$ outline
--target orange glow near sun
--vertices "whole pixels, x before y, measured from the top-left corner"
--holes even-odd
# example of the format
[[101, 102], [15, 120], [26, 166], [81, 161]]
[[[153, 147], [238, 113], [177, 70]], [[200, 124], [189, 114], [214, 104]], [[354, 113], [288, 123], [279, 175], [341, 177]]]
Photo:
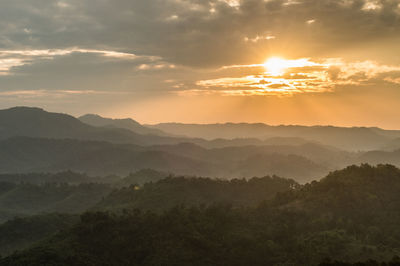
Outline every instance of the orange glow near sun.
[[286, 60], [278, 57], [273, 57], [264, 62], [264, 66], [270, 75], [274, 76], [278, 76], [284, 74], [285, 70], [289, 67], [290, 67], [290, 60]]
[[267, 72], [269, 74], [273, 76], [279, 76], [285, 73], [287, 69], [295, 68], [299, 68], [311, 66], [315, 66], [319, 65], [319, 64], [309, 61], [309, 59], [305, 58], [293, 60], [289, 60], [278, 57], [271, 57], [264, 62], [263, 65]]
[[279, 57], [271, 57], [263, 63], [259, 64], [226, 66], [221, 69], [240, 68], [247, 68], [254, 69], [252, 74], [249, 70], [249, 74], [236, 77], [223, 77], [214, 79], [202, 80], [197, 81], [196, 84], [200, 89], [187, 90], [182, 93], [183, 95], [212, 94], [216, 94], [232, 96], [266, 95], [283, 96], [290, 96], [301, 93], [311, 93], [331, 91], [334, 85], [327, 70], [333, 63], [329, 62], [320, 63], [311, 61], [309, 58], [291, 59], [286, 59]]

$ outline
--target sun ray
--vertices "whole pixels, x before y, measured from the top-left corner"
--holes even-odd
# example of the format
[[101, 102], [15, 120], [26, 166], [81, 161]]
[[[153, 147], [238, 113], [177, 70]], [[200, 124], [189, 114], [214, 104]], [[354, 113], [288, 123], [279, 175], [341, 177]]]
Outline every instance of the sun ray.
[[289, 61], [278, 57], [273, 57], [264, 62], [264, 66], [270, 75], [274, 76], [278, 76], [284, 74], [285, 70], [288, 68], [288, 64], [287, 61]]

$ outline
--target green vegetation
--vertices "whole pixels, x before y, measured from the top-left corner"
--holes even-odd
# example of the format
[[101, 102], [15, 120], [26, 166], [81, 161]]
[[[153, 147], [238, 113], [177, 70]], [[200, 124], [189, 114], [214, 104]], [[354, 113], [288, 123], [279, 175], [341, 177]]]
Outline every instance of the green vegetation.
[[118, 181], [115, 185], [121, 187], [128, 187], [132, 185], [142, 185], [146, 183], [152, 182], [156, 182], [168, 176], [173, 176], [170, 174], [168, 174], [150, 169], [143, 169], [133, 173], [131, 173], [127, 176]]
[[295, 181], [276, 177], [253, 178], [249, 180], [242, 179], [224, 180], [217, 180], [206, 178], [169, 177], [154, 183], [147, 183], [142, 186], [138, 186], [132, 185], [112, 192], [106, 197], [96, 206], [96, 210], [108, 210], [137, 209], [161, 212], [180, 205], [193, 206], [208, 206], [214, 204], [218, 204], [231, 205], [237, 207], [254, 207], [258, 205], [263, 201], [272, 199], [277, 193], [294, 189], [300, 187]]
[[74, 185], [51, 183], [47, 183], [42, 185], [38, 185], [26, 183], [18, 184], [2, 182], [0, 184], [0, 221], [5, 221], [17, 216], [21, 217], [43, 213], [59, 212], [60, 213], [80, 213], [92, 207], [112, 190], [111, 186], [104, 184], [84, 184]]
[[116, 190], [98, 204], [95, 209], [105, 209], [109, 211], [89, 212], [81, 215], [80, 221], [68, 230], [64, 230], [33, 247], [0, 260], [0, 265], [319, 265], [379, 265], [378, 262], [391, 261], [391, 265], [397, 265], [400, 254], [400, 170], [390, 165], [375, 166], [363, 165], [349, 167], [343, 170], [334, 172], [321, 180], [301, 186], [290, 180], [268, 177], [255, 179], [226, 181], [205, 179], [169, 178], [137, 187], [133, 186]]
[[13, 251], [26, 248], [52, 235], [61, 230], [64, 230], [68, 228], [79, 221], [79, 215], [72, 215], [52, 213], [50, 214], [37, 215], [28, 217], [19, 217], [8, 221], [0, 225], [0, 255], [10, 255]]

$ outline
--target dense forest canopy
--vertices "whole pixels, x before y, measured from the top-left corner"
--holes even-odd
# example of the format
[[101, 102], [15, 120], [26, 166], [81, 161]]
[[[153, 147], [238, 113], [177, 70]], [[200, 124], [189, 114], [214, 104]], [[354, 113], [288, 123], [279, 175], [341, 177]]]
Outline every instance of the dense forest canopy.
[[[400, 232], [398, 228], [400, 221], [400, 170], [390, 165], [380, 165], [376, 167], [365, 164], [360, 166], [352, 166], [333, 172], [321, 180], [302, 185], [290, 180], [275, 177], [255, 178], [248, 180], [235, 180], [229, 181], [200, 178], [171, 177], [147, 184], [116, 189], [103, 199], [91, 210], [82, 215], [77, 223], [30, 248], [0, 260], [0, 265], [23, 265], [27, 262], [32, 265], [260, 265], [294, 264], [299, 265], [316, 265], [323, 262], [327, 265], [335, 265], [334, 260], [350, 263], [370, 261], [395, 263], [400, 255]], [[9, 221], [7, 227], [22, 222]]]

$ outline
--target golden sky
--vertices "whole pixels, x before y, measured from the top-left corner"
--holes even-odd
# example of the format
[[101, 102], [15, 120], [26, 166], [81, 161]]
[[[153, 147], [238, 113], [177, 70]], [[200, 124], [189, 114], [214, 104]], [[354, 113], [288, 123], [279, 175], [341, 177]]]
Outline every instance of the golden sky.
[[376, 126], [400, 129], [400, 0], [177, 0], [66, 0], [47, 2], [8, 1], [0, 3], [0, 107], [4, 108], [17, 105], [39, 106], [48, 110], [80, 115], [90, 112], [112, 117], [131, 117], [143, 123], [169, 122], [204, 123], [227, 122], [262, 122], [272, 124], [326, 124], [346, 126]]

